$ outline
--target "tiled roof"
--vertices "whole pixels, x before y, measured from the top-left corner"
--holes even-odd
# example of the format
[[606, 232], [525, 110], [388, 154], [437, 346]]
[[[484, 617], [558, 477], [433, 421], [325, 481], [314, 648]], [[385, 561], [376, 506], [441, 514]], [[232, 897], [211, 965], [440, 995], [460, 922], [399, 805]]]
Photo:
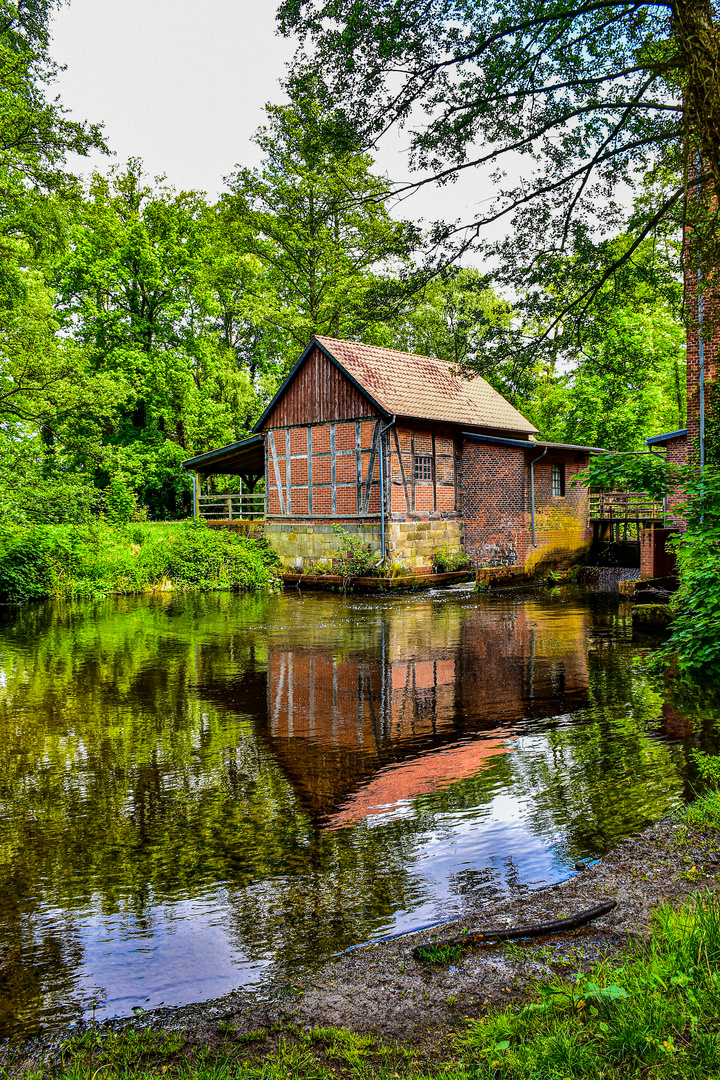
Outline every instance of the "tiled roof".
[[391, 414], [486, 428], [532, 433], [538, 430], [526, 419], [482, 377], [466, 379], [453, 374], [450, 365], [442, 360], [318, 335], [315, 339], [387, 413]]

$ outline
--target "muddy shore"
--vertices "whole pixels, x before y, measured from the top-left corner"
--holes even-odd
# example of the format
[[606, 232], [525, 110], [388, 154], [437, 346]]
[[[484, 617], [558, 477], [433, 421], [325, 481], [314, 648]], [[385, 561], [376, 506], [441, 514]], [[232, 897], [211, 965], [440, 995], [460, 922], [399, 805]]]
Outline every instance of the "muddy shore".
[[[309, 980], [278, 987], [263, 996], [238, 990], [220, 999], [189, 1006], [157, 1009], [140, 1017], [104, 1024], [115, 1029], [130, 1025], [184, 1031], [189, 1045], [214, 1046], [226, 1039], [229, 1029], [235, 1038], [263, 1028], [272, 1035], [264, 1047], [269, 1050], [280, 1034], [293, 1026], [345, 1027], [361, 1033], [370, 1032], [385, 1040], [402, 1040], [429, 1051], [456, 1029], [462, 1018], [479, 1017], [491, 1008], [527, 997], [535, 981], [551, 973], [573, 974], [603, 958], [620, 954], [628, 945], [628, 939], [650, 936], [652, 910], [664, 902], [677, 904], [699, 889], [716, 888], [720, 880], [720, 833], [690, 828], [675, 814], [624, 843], [597, 863], [562, 883], [527, 894], [525, 898], [488, 907], [471, 918], [346, 953], [328, 962]], [[449, 966], [431, 966], [412, 957], [414, 947], [459, 933], [466, 927], [506, 928], [568, 917], [608, 899], [616, 901], [616, 908], [590, 925], [565, 933], [512, 943], [473, 947]], [[42, 1058], [52, 1057], [60, 1036], [41, 1044], [39, 1040], [12, 1054], [12, 1072], [17, 1075]]]

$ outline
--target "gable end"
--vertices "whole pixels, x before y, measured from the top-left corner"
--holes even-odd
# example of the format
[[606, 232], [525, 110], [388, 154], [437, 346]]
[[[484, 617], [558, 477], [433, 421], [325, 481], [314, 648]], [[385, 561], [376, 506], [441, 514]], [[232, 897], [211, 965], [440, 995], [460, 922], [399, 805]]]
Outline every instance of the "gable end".
[[345, 370], [331, 354], [316, 341], [312, 341], [283, 383], [268, 407], [254, 426], [253, 431], [307, 424], [338, 421], [376, 415], [387, 416], [386, 412]]

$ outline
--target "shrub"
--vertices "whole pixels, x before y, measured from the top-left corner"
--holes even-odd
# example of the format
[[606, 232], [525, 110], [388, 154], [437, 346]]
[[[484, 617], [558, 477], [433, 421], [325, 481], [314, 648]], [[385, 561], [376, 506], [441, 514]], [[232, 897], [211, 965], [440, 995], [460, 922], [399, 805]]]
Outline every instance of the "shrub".
[[342, 542], [337, 554], [333, 560], [333, 570], [345, 580], [355, 577], [366, 575], [374, 569], [378, 559], [371, 551], [369, 544], [363, 541], [359, 537], [348, 532], [336, 523], [333, 530], [341, 537]]
[[676, 541], [680, 586], [673, 599], [676, 615], [669, 640], [659, 655], [659, 662], [667, 664], [673, 662], [680, 675], [701, 681], [717, 680], [720, 675], [720, 469], [707, 467], [702, 477], [687, 470], [683, 481], [687, 499], [681, 510], [687, 520], [687, 531]]
[[255, 590], [275, 587], [279, 580], [278, 558], [264, 541], [251, 540], [226, 530], [210, 530], [205, 523], [186, 522], [175, 525], [114, 525], [99, 520], [91, 526], [5, 526], [0, 532], [0, 601], [16, 601], [139, 592], [164, 587], [187, 590], [196, 589]]
[[433, 556], [433, 568], [435, 572], [440, 573], [451, 572], [468, 567], [470, 564], [466, 555], [463, 551], [451, 548], [445, 542]]
[[139, 505], [137, 496], [122, 475], [116, 473], [104, 493], [104, 504], [106, 517], [112, 524], [126, 524], [132, 521], [144, 520], [147, 516], [147, 510]]

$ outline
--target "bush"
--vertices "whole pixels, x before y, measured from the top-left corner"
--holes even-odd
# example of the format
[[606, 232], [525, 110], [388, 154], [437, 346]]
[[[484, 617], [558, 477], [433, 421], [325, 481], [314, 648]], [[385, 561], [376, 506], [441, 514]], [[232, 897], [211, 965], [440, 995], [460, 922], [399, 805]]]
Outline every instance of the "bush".
[[376, 555], [371, 552], [370, 545], [364, 542], [358, 537], [348, 532], [336, 523], [333, 530], [343, 539], [337, 555], [333, 559], [333, 571], [346, 580], [354, 577], [364, 576], [373, 571], [378, 560]]
[[131, 593], [163, 588], [190, 590], [200, 589], [253, 590], [274, 588], [280, 579], [278, 558], [264, 541], [251, 540], [226, 530], [212, 530], [204, 523], [186, 522], [175, 525], [111, 525], [101, 520], [90, 525], [64, 526], [5, 526], [0, 532], [0, 601], [21, 601], [46, 598], [94, 597], [115, 593]]
[[104, 504], [106, 517], [112, 524], [126, 524], [132, 521], [144, 520], [147, 516], [147, 510], [139, 505], [137, 496], [122, 475], [116, 473], [104, 493]]
[[459, 550], [450, 548], [445, 542], [433, 556], [433, 568], [435, 572], [440, 573], [451, 572], [469, 567], [470, 563], [465, 553]]
[[687, 470], [682, 480], [687, 497], [681, 511], [688, 521], [687, 530], [676, 542], [680, 587], [672, 600], [676, 615], [669, 640], [659, 654], [659, 663], [674, 663], [679, 674], [700, 681], [716, 681], [720, 675], [720, 469], [707, 467], [702, 477]]

